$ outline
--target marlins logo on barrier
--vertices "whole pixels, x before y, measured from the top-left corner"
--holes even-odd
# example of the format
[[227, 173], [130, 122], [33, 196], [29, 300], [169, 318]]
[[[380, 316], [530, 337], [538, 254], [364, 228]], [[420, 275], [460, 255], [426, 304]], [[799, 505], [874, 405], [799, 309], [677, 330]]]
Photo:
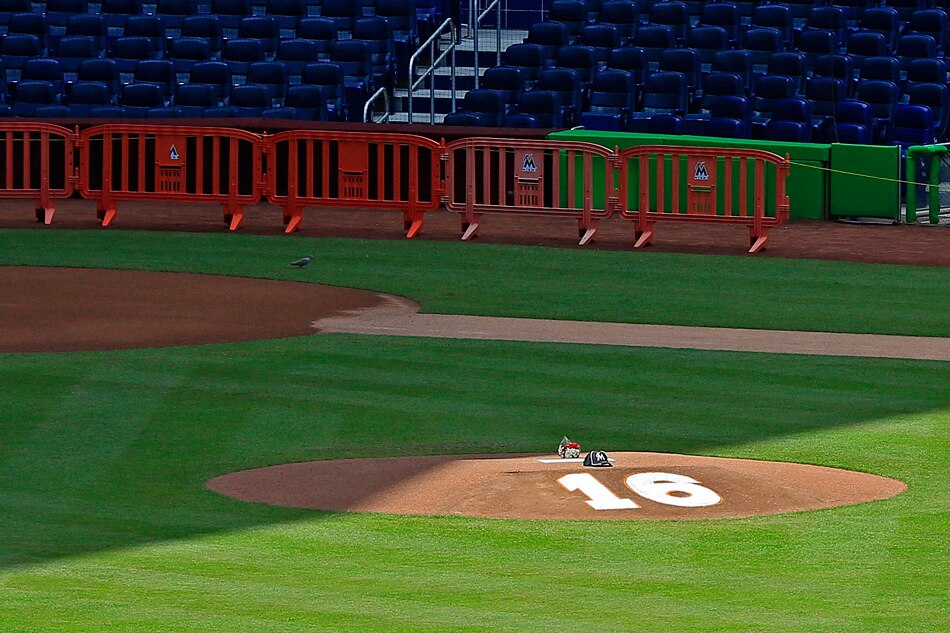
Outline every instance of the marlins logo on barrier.
[[694, 168], [693, 179], [697, 181], [709, 181], [710, 177], [709, 173], [707, 170], [705, 161], [697, 161]]
[[523, 157], [521, 171], [525, 173], [536, 173], [538, 169], [534, 159], [534, 155], [530, 153], [526, 153]]

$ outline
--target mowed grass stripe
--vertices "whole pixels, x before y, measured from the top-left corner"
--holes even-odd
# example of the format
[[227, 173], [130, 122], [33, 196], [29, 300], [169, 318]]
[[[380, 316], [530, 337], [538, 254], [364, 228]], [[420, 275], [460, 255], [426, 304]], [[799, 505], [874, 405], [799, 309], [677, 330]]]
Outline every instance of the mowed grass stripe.
[[[0, 230], [0, 264], [99, 267], [207, 273], [319, 282], [364, 288], [411, 297], [427, 312], [619, 322], [916, 335], [938, 335], [946, 330], [945, 298], [950, 292], [950, 281], [943, 268], [880, 265], [769, 258], [594, 251], [437, 242], [322, 239], [267, 236], [141, 232]], [[314, 262], [300, 271], [286, 266], [302, 253], [314, 254]]]

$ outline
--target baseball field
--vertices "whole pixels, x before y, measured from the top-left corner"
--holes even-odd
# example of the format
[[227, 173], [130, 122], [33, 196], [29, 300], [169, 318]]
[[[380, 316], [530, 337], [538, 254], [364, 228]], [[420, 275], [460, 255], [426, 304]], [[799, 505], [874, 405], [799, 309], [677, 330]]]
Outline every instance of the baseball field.
[[[0, 353], [0, 631], [221, 631], [614, 631], [915, 632], [950, 630], [950, 361], [561, 343], [322, 333], [233, 342], [101, 351]], [[496, 244], [139, 231], [23, 229], [0, 229], [0, 265], [188, 273], [360, 288], [412, 299], [424, 313], [928, 337], [950, 337], [950, 278], [945, 267], [647, 252], [542, 248]], [[245, 502], [209, 490], [206, 482], [228, 473], [315, 460], [450, 455], [553, 454], [564, 434], [590, 448], [794, 462], [880, 475], [906, 484], [906, 491], [886, 499], [807, 512], [696, 520], [535, 520], [326, 511]], [[64, 308], [56, 321], [37, 316], [35, 326], [67, 329], [74, 312]], [[0, 315], [23, 298], [0, 293]], [[286, 264], [308, 253], [315, 260], [300, 270]], [[272, 321], [286, 319], [289, 310], [273, 308]], [[239, 314], [246, 303], [236, 295], [230, 309]], [[150, 303], [144, 310], [162, 313], [170, 306]], [[110, 330], [108, 314], [97, 327]]]

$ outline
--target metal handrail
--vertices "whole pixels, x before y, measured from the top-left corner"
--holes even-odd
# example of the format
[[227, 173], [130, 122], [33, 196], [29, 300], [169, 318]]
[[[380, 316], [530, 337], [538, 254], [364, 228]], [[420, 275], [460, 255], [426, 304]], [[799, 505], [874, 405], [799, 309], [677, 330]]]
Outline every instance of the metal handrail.
[[[473, 34], [474, 38], [473, 42], [474, 50], [474, 85], [476, 89], [479, 88], [479, 33], [480, 29], [479, 24], [489, 13], [493, 8], [496, 9], [496, 65], [501, 65], [501, 5], [500, 0], [493, 0], [472, 22], [474, 23]], [[473, 0], [472, 6], [475, 7], [475, 0]]]
[[[363, 116], [363, 122], [366, 123], [370, 122], [381, 123], [385, 123], [389, 121], [391, 112], [390, 105], [390, 98], [388, 92], [385, 87], [381, 87], [368, 99], [364, 105]], [[385, 113], [379, 120], [370, 120], [371, 105], [378, 99], [382, 93], [385, 107]]]
[[[449, 17], [435, 31], [416, 51], [410, 58], [408, 66], [408, 122], [413, 124], [413, 92], [419, 84], [425, 80], [429, 75], [433, 75], [436, 67], [451, 52], [451, 91], [452, 111], [456, 109], [456, 69], [455, 52], [456, 48], [455, 27], [453, 20]], [[416, 81], [413, 81], [416, 60], [425, 50], [428, 45], [431, 63]], [[435, 52], [435, 42], [447, 31], [451, 33], [451, 43], [437, 59], [433, 59]], [[430, 92], [430, 122], [435, 123], [435, 106], [434, 75]]]

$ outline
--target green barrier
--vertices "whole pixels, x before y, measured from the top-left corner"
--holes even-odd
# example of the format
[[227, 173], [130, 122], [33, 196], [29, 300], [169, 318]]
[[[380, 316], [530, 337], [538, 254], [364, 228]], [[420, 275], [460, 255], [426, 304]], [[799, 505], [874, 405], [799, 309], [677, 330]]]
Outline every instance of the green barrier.
[[[689, 136], [675, 136], [583, 130], [568, 130], [549, 134], [548, 139], [592, 142], [612, 149], [617, 148], [621, 150], [636, 146], [649, 145], [728, 147], [766, 150], [782, 156], [789, 155], [794, 164], [787, 181], [788, 193], [791, 203], [791, 218], [796, 219], [822, 219], [828, 216], [828, 199], [829, 181], [826, 169], [830, 161], [830, 145], [821, 144], [790, 143]], [[602, 192], [595, 192], [594, 207], [602, 208], [604, 197]], [[604, 169], [602, 164], [594, 168]]]
[[931, 224], [938, 224], [940, 207], [939, 195], [940, 173], [940, 157], [950, 152], [946, 146], [938, 145], [929, 145], [925, 146], [912, 146], [906, 151], [905, 167], [908, 183], [907, 189], [905, 219], [907, 223], [915, 223], [917, 219], [916, 206], [916, 162], [918, 158], [924, 156], [930, 158], [929, 171], [929, 220]]
[[830, 197], [831, 201], [829, 215], [833, 217], [854, 216], [890, 219], [897, 222], [900, 216], [900, 148], [896, 146], [879, 146], [840, 144], [831, 144]]

